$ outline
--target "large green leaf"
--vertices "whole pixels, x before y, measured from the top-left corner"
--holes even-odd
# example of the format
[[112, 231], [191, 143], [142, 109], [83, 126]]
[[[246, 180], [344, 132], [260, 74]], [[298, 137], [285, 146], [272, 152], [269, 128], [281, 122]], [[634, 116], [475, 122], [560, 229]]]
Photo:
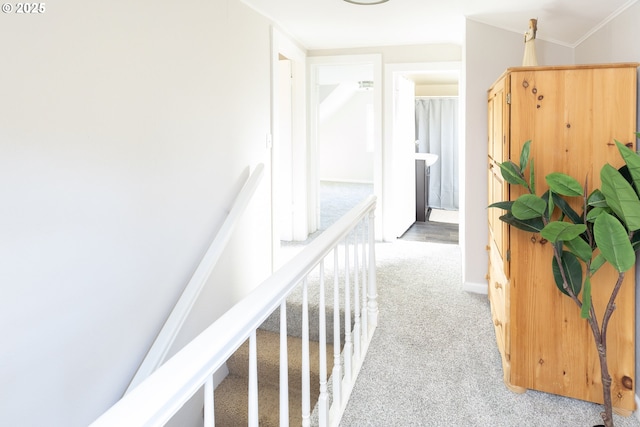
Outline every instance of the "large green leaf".
[[585, 262], [587, 262], [591, 259], [593, 252], [590, 246], [582, 237], [579, 236], [573, 239], [564, 241], [565, 246], [575, 255], [579, 258]]
[[629, 270], [635, 263], [635, 254], [625, 228], [618, 219], [611, 215], [603, 212], [595, 221], [594, 226], [594, 237], [598, 247], [603, 256], [617, 271], [622, 272]]
[[591, 302], [591, 283], [588, 275], [585, 279], [582, 298], [581, 317], [584, 319], [588, 319], [590, 316]]
[[516, 185], [521, 185], [527, 187], [527, 184], [522, 175], [520, 168], [510, 160], [499, 164], [501, 171], [502, 176], [508, 183]]
[[547, 207], [547, 203], [541, 198], [532, 194], [525, 194], [517, 198], [512, 207], [512, 213], [517, 219], [525, 220], [544, 216]]
[[552, 221], [547, 224], [541, 232], [542, 237], [554, 243], [558, 241], [569, 241], [574, 239], [586, 231], [586, 226], [583, 224], [573, 224], [568, 222], [558, 221]]
[[505, 210], [510, 211], [512, 206], [514, 202], [512, 201], [503, 201], [499, 202], [496, 202], [489, 205], [488, 208], [499, 208]]
[[638, 251], [638, 249], [640, 246], [640, 234], [639, 232], [635, 232], [632, 237], [631, 239], [631, 243], [634, 249], [634, 251]]
[[588, 211], [586, 219], [590, 222], [594, 222], [597, 217], [603, 212], [610, 213], [611, 210], [608, 208], [597, 207]]
[[547, 175], [545, 179], [551, 190], [556, 193], [566, 196], [582, 196], [584, 192], [582, 185], [572, 177], [563, 173], [556, 172]]
[[628, 168], [629, 173], [634, 183], [637, 190], [640, 190], [640, 156], [635, 152], [616, 140], [615, 142], [621, 155], [625, 162]]
[[589, 196], [587, 202], [588, 205], [594, 207], [608, 207], [605, 196], [602, 193], [599, 189], [595, 189]]
[[593, 259], [590, 265], [590, 275], [592, 276], [606, 263], [606, 259], [603, 257], [601, 253], [600, 253]]
[[520, 220], [513, 216], [511, 212], [509, 212], [504, 215], [500, 216], [499, 219], [508, 224], [522, 230], [529, 232], [538, 233], [544, 228], [544, 224], [541, 218], [536, 218], [528, 220]]
[[566, 200], [565, 200], [559, 195], [552, 193], [553, 200], [555, 204], [572, 222], [577, 224], [583, 222], [582, 217], [570, 206]]
[[530, 192], [532, 194], [536, 194], [535, 177], [534, 159], [532, 158], [530, 161], [530, 177], [529, 175]]
[[523, 171], [525, 170], [527, 166], [529, 161], [531, 140], [527, 140], [524, 144], [521, 151], [520, 158], [520, 170]]
[[601, 170], [601, 179], [602, 183], [601, 190], [604, 195], [609, 206], [624, 222], [630, 231], [634, 231], [640, 229], [640, 201], [635, 191], [623, 176], [614, 168], [610, 164], [605, 164]]
[[[582, 268], [580, 263], [576, 256], [569, 252], [563, 251], [561, 255], [562, 270], [564, 271], [567, 282], [567, 286], [573, 291], [574, 295], [579, 295], [582, 285]], [[564, 283], [559, 265], [555, 256], [552, 259], [552, 267], [555, 283], [559, 290], [566, 295], [570, 295], [564, 288], [563, 283]]]

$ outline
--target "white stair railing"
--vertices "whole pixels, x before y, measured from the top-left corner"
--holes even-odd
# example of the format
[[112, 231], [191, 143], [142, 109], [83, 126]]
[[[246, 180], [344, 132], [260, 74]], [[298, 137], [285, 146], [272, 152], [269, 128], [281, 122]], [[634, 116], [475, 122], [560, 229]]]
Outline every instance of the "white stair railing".
[[[248, 425], [258, 427], [258, 376], [256, 367], [259, 349], [256, 345], [256, 331], [269, 315], [281, 307], [281, 347], [285, 356], [281, 355], [280, 426], [288, 426], [289, 416], [287, 379], [288, 361], [286, 355], [286, 300], [297, 286], [303, 286], [303, 329], [304, 364], [302, 414], [303, 425], [309, 425], [311, 405], [309, 398], [309, 319], [307, 287], [313, 272], [319, 271], [319, 286], [324, 287], [324, 262], [333, 252], [334, 264], [334, 359], [332, 396], [327, 392], [326, 373], [320, 372], [320, 390], [318, 422], [323, 426], [337, 426], [345, 409], [377, 323], [377, 294], [375, 278], [375, 256], [374, 223], [375, 196], [370, 196], [320, 235], [289, 262], [228, 311], [94, 422], [90, 427], [162, 426], [172, 418], [185, 403], [204, 388], [204, 409], [203, 426], [213, 426], [215, 422], [213, 381], [212, 376], [246, 340], [250, 340]], [[325, 314], [320, 313], [319, 342], [326, 342]], [[340, 308], [344, 309], [344, 350], [341, 355]], [[353, 340], [359, 343], [359, 358], [347, 344]], [[340, 277], [338, 270], [343, 270], [344, 274], [342, 285], [353, 284], [343, 287], [343, 295], [339, 295]], [[359, 262], [353, 261], [357, 256], [359, 235], [363, 257]], [[339, 250], [344, 250], [344, 269], [339, 264]], [[348, 376], [341, 368], [341, 358], [350, 368]], [[327, 358], [325, 344], [321, 361]], [[324, 306], [322, 296], [318, 305]], [[352, 277], [350, 265], [354, 266]], [[353, 306], [358, 306], [358, 315]], [[357, 297], [361, 290], [362, 298]]]
[[256, 189], [264, 173], [264, 164], [259, 164], [250, 176], [236, 198], [233, 205], [215, 238], [209, 247], [159, 333], [130, 383], [125, 393], [129, 392], [142, 382], [164, 362], [176, 338], [224, 250], [240, 217], [244, 212]]

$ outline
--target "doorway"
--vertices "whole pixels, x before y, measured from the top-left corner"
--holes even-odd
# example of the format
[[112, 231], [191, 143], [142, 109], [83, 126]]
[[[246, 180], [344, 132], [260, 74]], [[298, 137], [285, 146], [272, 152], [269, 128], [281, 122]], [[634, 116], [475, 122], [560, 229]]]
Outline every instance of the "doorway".
[[[378, 199], [378, 212], [382, 197], [381, 184], [381, 88], [381, 55], [347, 55], [331, 57], [308, 57], [309, 87], [309, 143], [310, 151], [309, 222], [310, 230], [315, 231], [326, 229], [336, 219], [369, 194], [375, 194]], [[376, 213], [376, 229], [380, 229], [380, 214]]]
[[[387, 152], [393, 156], [390, 160], [385, 156], [385, 164], [390, 166], [385, 168], [385, 191], [391, 194], [403, 194], [403, 200], [408, 197], [407, 188], [412, 185], [414, 189], [425, 191], [434, 186], [429, 181], [429, 168], [424, 166], [428, 163], [433, 164], [432, 153], [424, 153], [425, 137], [419, 136], [414, 107], [411, 113], [411, 124], [407, 124], [406, 114], [398, 116], [400, 101], [403, 95], [402, 84], [407, 80], [413, 83], [415, 87], [412, 102], [414, 106], [419, 105], [419, 99], [455, 99], [456, 104], [459, 97], [461, 66], [460, 62], [445, 62], [441, 63], [391, 64], [385, 65], [385, 99], [392, 100], [385, 103], [385, 136]], [[427, 228], [436, 241], [441, 240], [458, 241], [459, 218], [463, 217], [459, 212], [459, 205], [436, 203], [439, 208], [446, 206], [446, 209], [429, 210], [427, 201], [430, 194], [422, 194], [424, 207], [417, 206], [414, 215], [414, 223], [409, 229], [420, 228], [420, 233]], [[460, 116], [464, 110], [458, 106], [454, 116], [457, 120], [452, 129], [457, 135], [452, 140], [457, 142], [451, 147], [452, 151], [437, 151], [443, 158], [439, 161], [446, 163], [448, 175], [443, 180], [442, 184], [446, 191], [437, 188], [438, 202], [442, 193], [456, 192], [456, 200], [463, 199], [456, 184], [454, 190], [449, 188], [459, 181], [464, 169], [460, 167], [461, 159], [450, 154], [454, 151], [458, 153], [461, 142], [459, 129], [463, 121]], [[393, 226], [399, 223], [398, 218], [405, 218], [401, 223], [403, 227], [407, 223], [406, 212], [400, 211], [397, 203], [390, 203], [385, 208], [385, 240], [392, 240], [405, 230]], [[402, 134], [397, 127], [405, 128], [410, 126], [413, 135], [414, 143], [410, 149], [405, 142], [407, 135], [399, 142], [397, 137]], [[407, 174], [397, 165], [402, 161], [405, 169], [413, 166], [417, 172], [412, 177]], [[412, 159], [407, 160], [409, 150], [414, 152]], [[427, 208], [420, 219], [419, 210]], [[419, 191], [414, 190], [416, 201], [419, 197]], [[420, 165], [423, 177], [417, 173]], [[439, 180], [441, 168], [436, 168]], [[443, 135], [438, 135], [436, 145]]]

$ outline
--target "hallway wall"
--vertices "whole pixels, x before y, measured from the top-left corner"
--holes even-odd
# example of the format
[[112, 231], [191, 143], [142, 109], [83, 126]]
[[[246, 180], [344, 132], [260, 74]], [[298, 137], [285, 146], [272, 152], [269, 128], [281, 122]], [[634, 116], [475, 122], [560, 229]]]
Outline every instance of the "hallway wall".
[[[465, 168], [461, 205], [464, 218], [461, 223], [460, 235], [463, 248], [463, 281], [466, 289], [486, 292], [487, 254], [485, 249], [487, 242], [487, 180], [486, 176], [487, 158], [487, 90], [509, 66], [521, 66], [524, 48], [522, 35], [470, 20], [466, 21], [466, 37], [464, 75], [465, 87], [460, 90], [464, 95], [460, 106], [466, 110], [466, 120], [463, 138], [465, 145], [461, 151], [461, 160]], [[573, 49], [537, 39], [536, 46], [540, 65], [573, 64]], [[492, 46], [489, 51], [486, 46]]]
[[[2, 65], [0, 69], [0, 230], [0, 329], [0, 426], [86, 426], [120, 397], [219, 227], [251, 168], [269, 159], [264, 137], [270, 132], [270, 22], [236, 0], [214, 0], [207, 2], [93, 2], [61, 0], [48, 4], [44, 15], [2, 15], [0, 28]], [[269, 170], [222, 259], [178, 343], [184, 343], [254, 287], [271, 271]]]
[[[367, 106], [370, 106], [370, 112], [373, 117], [373, 91], [355, 91], [336, 111], [319, 124], [318, 174], [320, 180], [367, 183], [374, 183], [373, 123], [367, 121]], [[367, 124], [371, 125], [369, 130]]]

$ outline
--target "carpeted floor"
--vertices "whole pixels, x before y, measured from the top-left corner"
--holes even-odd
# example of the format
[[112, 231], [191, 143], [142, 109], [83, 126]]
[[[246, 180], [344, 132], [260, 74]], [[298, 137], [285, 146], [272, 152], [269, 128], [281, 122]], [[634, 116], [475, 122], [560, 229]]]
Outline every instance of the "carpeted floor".
[[[496, 427], [587, 427], [601, 424], [600, 405], [529, 390], [523, 394], [515, 394], [507, 390], [502, 380], [501, 363], [495, 340], [487, 297], [461, 291], [460, 247], [453, 245], [398, 240], [393, 243], [377, 244], [379, 323], [340, 426], [414, 426], [459, 427], [489, 426]], [[615, 427], [640, 426], [640, 422], [633, 416], [627, 418], [615, 416]]]
[[[408, 426], [451, 427], [588, 427], [601, 424], [600, 405], [529, 390], [523, 394], [511, 393], [503, 384], [501, 359], [497, 349], [487, 296], [468, 293], [461, 290], [461, 257], [456, 235], [446, 244], [428, 242], [425, 236], [376, 245], [379, 316], [378, 326], [340, 426], [346, 427], [377, 426], [383, 427]], [[326, 228], [372, 191], [370, 186], [350, 185], [345, 186], [327, 182], [322, 185], [322, 230]], [[626, 417], [615, 416], [615, 427], [640, 427], [640, 421], [634, 416]], [[288, 249], [295, 250], [315, 237], [317, 233], [304, 242], [293, 243]]]

